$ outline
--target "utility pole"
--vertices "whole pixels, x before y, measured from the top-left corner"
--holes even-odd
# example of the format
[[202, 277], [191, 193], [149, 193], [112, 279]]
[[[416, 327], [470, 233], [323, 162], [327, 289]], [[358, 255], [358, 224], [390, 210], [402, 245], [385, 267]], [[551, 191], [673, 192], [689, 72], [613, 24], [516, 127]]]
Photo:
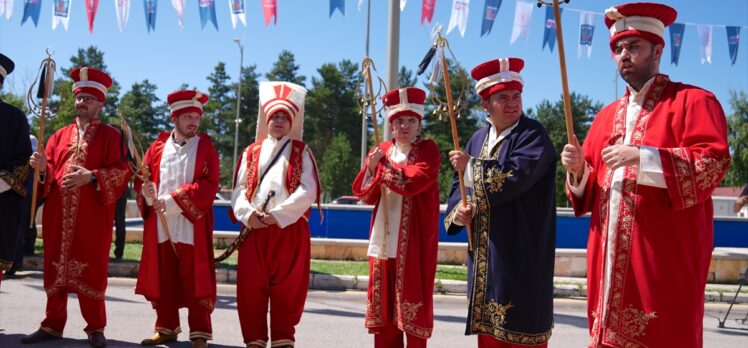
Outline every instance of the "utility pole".
[[241, 98], [241, 85], [243, 65], [243, 45], [239, 38], [234, 38], [233, 41], [236, 42], [239, 47], [240, 51], [240, 65], [238, 78], [237, 91], [237, 103], [236, 107], [235, 128], [234, 146], [232, 166], [232, 186], [235, 182], [236, 170], [235, 172], [237, 158], [238, 140], [239, 126], [241, 122], [240, 114]]
[[[387, 84], [387, 89], [392, 90], [400, 87], [399, 84], [399, 51], [400, 15], [399, 0], [389, 0], [389, 7], [388, 33], [387, 40], [387, 64], [386, 68]], [[384, 126], [384, 140], [390, 140], [392, 137], [388, 120], [385, 117]]]

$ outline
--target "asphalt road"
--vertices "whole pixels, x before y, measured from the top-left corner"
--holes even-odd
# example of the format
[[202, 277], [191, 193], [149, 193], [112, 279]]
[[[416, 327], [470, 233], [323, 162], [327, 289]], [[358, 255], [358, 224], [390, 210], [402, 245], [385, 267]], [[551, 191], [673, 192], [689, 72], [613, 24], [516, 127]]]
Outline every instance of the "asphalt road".
[[[373, 339], [363, 327], [366, 294], [362, 292], [313, 291], [309, 292], [303, 317], [297, 329], [297, 346], [307, 348], [338, 347], [373, 347]], [[0, 348], [29, 347], [18, 343], [21, 336], [36, 330], [44, 315], [45, 297], [40, 272], [23, 273], [21, 278], [3, 280], [0, 290]], [[144, 338], [151, 335], [156, 314], [143, 298], [134, 294], [134, 279], [120, 278], [110, 278], [107, 293], [108, 324], [105, 332], [108, 339], [108, 347], [140, 347], [139, 342]], [[467, 310], [465, 297], [437, 295], [435, 299], [435, 333], [428, 343], [431, 348], [476, 347], [475, 336], [464, 336], [464, 322]], [[549, 347], [586, 347], [588, 337], [585, 300], [557, 299], [555, 303], [555, 326]], [[748, 305], [735, 306], [727, 322], [728, 329], [717, 329], [717, 317], [723, 317], [727, 309], [727, 304], [707, 304], [704, 320], [704, 347], [748, 347], [748, 326], [735, 320], [746, 317]], [[215, 339], [209, 343], [211, 347], [243, 347], [236, 309], [234, 285], [219, 285], [218, 305], [212, 316]], [[72, 296], [68, 304], [68, 321], [63, 340], [32, 346], [37, 348], [56, 347], [89, 347], [82, 330], [85, 325], [80, 315], [77, 300]], [[191, 347], [187, 333], [181, 333], [178, 341], [168, 346], [184, 348]], [[182, 310], [183, 329], [187, 331], [186, 310]]]

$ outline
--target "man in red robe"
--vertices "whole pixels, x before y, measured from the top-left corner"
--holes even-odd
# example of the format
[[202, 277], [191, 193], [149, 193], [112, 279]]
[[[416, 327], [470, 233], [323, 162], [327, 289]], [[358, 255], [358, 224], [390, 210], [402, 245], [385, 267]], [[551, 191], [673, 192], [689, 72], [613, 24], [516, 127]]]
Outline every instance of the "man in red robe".
[[[319, 201], [320, 190], [317, 169], [312, 152], [301, 139], [304, 119], [304, 99], [307, 91], [303, 87], [287, 82], [262, 82], [259, 87], [260, 105], [255, 142], [244, 151], [237, 169], [235, 186], [232, 195], [232, 213], [236, 220], [242, 223], [242, 229], [252, 230], [239, 248], [237, 275], [237, 306], [244, 343], [249, 347], [266, 347], [269, 341], [271, 347], [293, 347], [295, 343], [295, 327], [299, 322], [304, 308], [309, 280], [311, 247], [308, 221], [311, 205], [315, 200]], [[270, 332], [268, 336], [268, 305], [270, 316]]]
[[66, 305], [69, 293], [77, 293], [82, 315], [87, 324], [84, 329], [93, 347], [103, 347], [107, 343], [103, 333], [106, 323], [105, 296], [115, 203], [124, 190], [131, 175], [122, 145], [120, 131], [99, 121], [98, 115], [104, 105], [106, 93], [113, 80], [105, 73], [91, 67], [75, 68], [71, 73], [77, 118], [69, 125], [55, 132], [48, 140], [44, 154], [37, 152], [31, 155], [30, 166], [40, 169], [40, 194], [46, 196], [42, 220], [44, 235], [44, 285], [47, 295], [46, 317], [37, 331], [20, 339], [23, 344], [36, 343], [61, 338], [67, 317]]
[[144, 345], [158, 345], [175, 341], [180, 330], [179, 308], [188, 307], [188, 318], [192, 347], [207, 347], [206, 340], [212, 339], [211, 313], [216, 302], [216, 288], [215, 265], [213, 253], [213, 201], [219, 185], [219, 164], [217, 152], [208, 136], [197, 132], [207, 95], [193, 90], [184, 90], [171, 93], [167, 98], [174, 127], [173, 131], [161, 133], [145, 154], [144, 163], [151, 175], [148, 184], [136, 179], [137, 202], [144, 220], [143, 250], [135, 293], [144, 295], [156, 311], [155, 335], [140, 342]]
[[409, 87], [390, 91], [382, 97], [394, 140], [382, 142], [369, 153], [366, 163], [352, 184], [353, 193], [369, 204], [376, 205], [372, 217], [368, 253], [370, 266], [365, 325], [374, 336], [375, 348], [389, 348], [404, 347], [403, 334], [409, 348], [425, 347], [433, 329], [433, 291], [438, 249], [439, 198], [438, 175], [441, 159], [437, 144], [432, 139], [421, 139], [420, 134], [426, 93], [419, 88]]
[[567, 183], [567, 191], [576, 215], [592, 213], [587, 251], [588, 265], [588, 316], [592, 347], [702, 347], [704, 293], [713, 244], [713, 209], [711, 194], [723, 177], [730, 163], [725, 115], [714, 94], [697, 87], [670, 81], [658, 68], [664, 44], [664, 28], [675, 20], [677, 12], [666, 5], [649, 3], [631, 3], [606, 10], [606, 24], [611, 30], [610, 47], [614, 53], [619, 73], [628, 85], [624, 96], [601, 110], [595, 118], [582, 148], [578, 143], [566, 145], [561, 156], [562, 162], [573, 178]]

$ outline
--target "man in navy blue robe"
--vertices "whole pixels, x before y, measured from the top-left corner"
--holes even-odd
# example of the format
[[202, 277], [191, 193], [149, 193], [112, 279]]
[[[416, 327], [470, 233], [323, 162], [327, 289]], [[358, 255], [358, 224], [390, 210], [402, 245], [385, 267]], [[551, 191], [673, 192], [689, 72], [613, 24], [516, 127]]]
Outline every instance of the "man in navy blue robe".
[[[23, 112], [0, 99], [0, 222], [0, 274], [0, 282], [2, 278], [2, 273], [10, 269], [13, 263], [16, 249], [16, 242], [20, 224], [29, 222], [21, 220], [24, 198], [27, 193], [25, 184], [30, 168], [28, 164], [28, 159], [31, 154], [31, 148], [28, 122]], [[14, 70], [14, 62], [4, 55], [0, 54], [0, 86], [1, 88], [8, 74]]]
[[462, 205], [457, 175], [454, 177], [444, 226], [449, 234], [459, 233], [467, 222], [472, 226], [472, 246], [468, 260], [468, 288], [469, 302], [466, 335], [478, 334], [478, 347], [514, 347], [525, 346], [546, 347], [553, 327], [553, 277], [555, 250], [555, 172], [556, 162], [554, 148], [545, 128], [539, 122], [522, 115], [522, 80], [519, 72], [525, 63], [516, 57], [491, 60], [472, 69], [472, 77], [477, 80], [476, 89], [483, 99], [482, 106], [488, 113], [488, 126], [475, 132], [463, 151], [450, 151], [450, 160], [454, 168], [464, 173], [468, 204]]

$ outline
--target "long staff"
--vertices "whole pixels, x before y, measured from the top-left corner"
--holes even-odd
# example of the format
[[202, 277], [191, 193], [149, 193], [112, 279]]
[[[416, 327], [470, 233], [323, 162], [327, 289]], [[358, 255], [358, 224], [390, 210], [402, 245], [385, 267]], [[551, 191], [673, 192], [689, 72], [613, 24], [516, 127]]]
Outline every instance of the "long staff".
[[[540, 0], [538, 0], [537, 5], [540, 8], [542, 5], [553, 6], [554, 10], [554, 17], [556, 29], [556, 34], [558, 45], [558, 49], [559, 63], [562, 85], [564, 107], [565, 121], [567, 137], [567, 143], [571, 144], [575, 144], [575, 138], [572, 114], [568, 84], [563, 35], [561, 16], [559, 0], [554, 0], [551, 2]], [[577, 173], [572, 173], [573, 180], [577, 183]], [[565, 4], [571, 0], [564, 0]]]
[[[27, 104], [32, 113], [38, 113], [39, 118], [38, 143], [37, 153], [44, 153], [44, 137], [45, 123], [48, 111], [47, 106], [49, 97], [52, 95], [54, 87], [54, 73], [56, 68], [56, 64], [52, 57], [53, 52], [49, 49], [46, 50], [47, 56], [41, 63], [39, 68], [40, 72], [36, 79], [29, 89], [27, 96]], [[30, 211], [29, 228], [33, 228], [35, 221], [38, 184], [40, 176], [40, 169], [35, 167]], [[42, 102], [41, 107], [36, 103], [34, 93], [34, 88], [37, 82], [39, 83], [39, 89], [36, 98], [41, 98]]]
[[[379, 131], [376, 106], [376, 96], [373, 90], [373, 83], [371, 73], [372, 68], [375, 72], [376, 70], [373, 62], [369, 57], [365, 57], [362, 63], [363, 74], [366, 81], [367, 92], [365, 97], [365, 103], [368, 103], [371, 109], [371, 114], [374, 133], [375, 146], [379, 146], [381, 139]], [[384, 223], [385, 234], [382, 246], [382, 250], [383, 258], [387, 258], [387, 244], [390, 233], [390, 229], [388, 209], [388, 202], [386, 194], [387, 189], [385, 184], [381, 184], [380, 191], [381, 192], [380, 197], [381, 206]]]
[[[121, 128], [126, 138], [128, 150], [135, 160], [135, 166], [138, 168], [131, 168], [135, 175], [145, 184], [150, 183], [148, 168], [143, 163], [139, 150], [135, 145], [132, 131], [124, 116], [121, 111], [119, 112]], [[163, 212], [158, 211], [159, 220], [177, 258], [179, 257], [175, 246], [175, 243], [170, 232], [166, 218]]]
[[[441, 50], [440, 59], [441, 68], [445, 86], [445, 91], [447, 102], [447, 109], [449, 116], [453, 146], [454, 150], [461, 151], [456, 121], [455, 108], [455, 104], [453, 100], [450, 77], [449, 74], [448, 65], [445, 53], [445, 47], [449, 46], [448, 41], [442, 36], [440, 31], [437, 31], [437, 39], [436, 44], [439, 48]], [[457, 169], [458, 174], [459, 186], [461, 197], [461, 203], [464, 207], [468, 205], [463, 175], [465, 171]], [[467, 223], [465, 226], [468, 238], [468, 245], [469, 251], [473, 249], [472, 243], [473, 243], [471, 223]]]

